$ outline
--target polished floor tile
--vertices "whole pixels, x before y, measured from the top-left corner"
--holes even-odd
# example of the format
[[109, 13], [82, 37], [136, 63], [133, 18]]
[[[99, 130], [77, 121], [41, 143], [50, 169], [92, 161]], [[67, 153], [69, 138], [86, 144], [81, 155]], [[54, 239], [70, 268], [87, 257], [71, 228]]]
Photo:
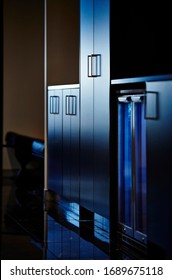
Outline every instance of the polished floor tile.
[[[17, 189], [15, 183], [15, 179], [12, 177], [4, 177], [3, 180], [2, 192], [1, 194], [2, 198], [1, 215], [2, 213], [1, 236], [1, 258], [6, 260], [10, 259], [15, 260], [21, 259], [25, 260], [30, 259], [43, 259], [43, 253], [40, 242], [36, 247], [33, 236], [29, 228], [29, 221], [32, 217], [32, 213], [25, 209], [21, 207], [16, 197], [16, 193]], [[40, 233], [43, 228], [40, 227]], [[34, 227], [31, 222], [32, 227]]]
[[[23, 182], [23, 186], [18, 187], [16, 184], [15, 177], [7, 176], [3, 178], [2, 195], [2, 216], [1, 239], [1, 259], [24, 260], [30, 259], [65, 260], [81, 260], [110, 259], [108, 248], [108, 237], [106, 231], [101, 229], [99, 226], [99, 217], [95, 217], [97, 221], [93, 224], [91, 220], [83, 221], [79, 219], [79, 206], [75, 203], [60, 202], [58, 206], [52, 204], [55, 202], [50, 202], [46, 205], [44, 198], [44, 193], [42, 188], [33, 185], [28, 187]], [[96, 244], [96, 240], [102, 245], [102, 247]], [[107, 221], [103, 221], [104, 227]]]

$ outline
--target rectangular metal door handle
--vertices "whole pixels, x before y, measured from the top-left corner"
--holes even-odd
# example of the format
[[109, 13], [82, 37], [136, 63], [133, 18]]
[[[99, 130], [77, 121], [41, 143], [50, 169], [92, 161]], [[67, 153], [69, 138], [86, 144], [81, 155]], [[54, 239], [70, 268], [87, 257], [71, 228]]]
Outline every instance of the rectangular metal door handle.
[[99, 54], [91, 54], [93, 55], [88, 55], [88, 77], [97, 77], [101, 76], [101, 55]]
[[77, 113], [77, 97], [75, 96], [66, 96], [66, 115], [76, 115]]
[[154, 120], [158, 119], [158, 93], [156, 92], [146, 92], [145, 99], [145, 119], [156, 119]]
[[59, 114], [59, 104], [60, 100], [59, 102], [59, 96], [51, 96], [50, 99], [50, 114]]

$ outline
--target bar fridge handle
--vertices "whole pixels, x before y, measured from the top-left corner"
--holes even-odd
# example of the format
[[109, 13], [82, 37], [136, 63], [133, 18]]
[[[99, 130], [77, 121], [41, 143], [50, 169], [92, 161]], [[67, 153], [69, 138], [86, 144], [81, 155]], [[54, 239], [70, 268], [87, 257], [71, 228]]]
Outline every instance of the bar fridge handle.
[[150, 119], [154, 120], [158, 119], [158, 92], [152, 92], [148, 91], [150, 92], [146, 92], [145, 97], [145, 119]]

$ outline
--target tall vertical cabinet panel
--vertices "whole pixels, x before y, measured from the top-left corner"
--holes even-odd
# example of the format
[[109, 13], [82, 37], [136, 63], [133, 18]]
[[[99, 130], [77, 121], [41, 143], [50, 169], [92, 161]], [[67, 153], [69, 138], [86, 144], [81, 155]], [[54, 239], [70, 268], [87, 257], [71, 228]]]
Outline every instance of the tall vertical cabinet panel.
[[60, 193], [62, 192], [62, 101], [62, 89], [58, 89], [50, 88], [49, 86], [48, 93], [48, 188], [53, 191]]
[[79, 110], [80, 112], [79, 103], [79, 88], [73, 88], [69, 89], [63, 90], [63, 196], [67, 198], [71, 201], [79, 201]]
[[87, 1], [80, 1], [80, 76], [81, 98], [81, 121], [80, 144], [81, 149], [80, 154], [80, 201], [81, 205], [93, 211], [93, 79], [88, 77], [88, 55], [93, 53], [93, 0], [89, 0]]
[[81, 133], [80, 144], [81, 148], [80, 155], [80, 202], [82, 206], [91, 211], [93, 211], [105, 217], [109, 217], [109, 94], [110, 80], [109, 73], [110, 69], [109, 54], [109, 16], [110, 10], [109, 5], [109, 0], [104, 0], [100, 1], [96, 0], [80, 0], [80, 75], [81, 97]]
[[48, 89], [48, 189], [53, 191], [68, 200], [78, 202], [79, 198], [79, 114], [80, 110], [79, 105], [79, 85], [66, 85], [64, 86], [49, 86]]
[[157, 118], [147, 119], [147, 178], [148, 200], [148, 239], [151, 257], [153, 258], [172, 259], [172, 225], [171, 221], [172, 205], [171, 201], [172, 193], [172, 179], [171, 172], [172, 150], [172, 112], [171, 108], [172, 104], [172, 81], [155, 81], [155, 82], [146, 82], [146, 89], [150, 96], [147, 102], [149, 116], [151, 114]]

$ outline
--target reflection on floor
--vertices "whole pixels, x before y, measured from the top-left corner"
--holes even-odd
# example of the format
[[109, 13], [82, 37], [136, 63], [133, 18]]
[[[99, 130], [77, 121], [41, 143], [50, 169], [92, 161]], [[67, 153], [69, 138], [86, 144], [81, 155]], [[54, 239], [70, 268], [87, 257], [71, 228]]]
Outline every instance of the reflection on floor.
[[[25, 193], [25, 197], [22, 188], [20, 193], [19, 189], [16, 186], [16, 178], [11, 175], [5, 173], [3, 177], [2, 196], [2, 212], [1, 210], [2, 215], [1, 238], [1, 259], [12, 260], [18, 260], [39, 259], [43, 259], [42, 240], [43, 242], [43, 212], [42, 203], [38, 199], [39, 203], [37, 207], [37, 202], [26, 197], [26, 191]], [[22, 191], [23, 193], [23, 201], [21, 199]]]
[[[112, 259], [109, 248], [108, 221], [98, 215], [94, 214], [94, 223], [92, 218], [85, 219], [81, 220], [82, 214], [79, 215], [79, 205], [75, 203], [68, 203], [63, 201], [59, 201], [58, 205], [50, 200], [46, 204], [45, 202], [43, 188], [24, 185], [17, 187], [15, 177], [4, 176], [3, 180], [2, 195], [2, 212], [1, 247], [1, 259], [24, 260], [45, 259], [54, 260], [59, 259], [64, 260], [68, 260], [72, 259], [77, 260], [95, 260], [103, 259], [105, 260]], [[128, 257], [118, 254], [119, 259], [129, 258]]]

